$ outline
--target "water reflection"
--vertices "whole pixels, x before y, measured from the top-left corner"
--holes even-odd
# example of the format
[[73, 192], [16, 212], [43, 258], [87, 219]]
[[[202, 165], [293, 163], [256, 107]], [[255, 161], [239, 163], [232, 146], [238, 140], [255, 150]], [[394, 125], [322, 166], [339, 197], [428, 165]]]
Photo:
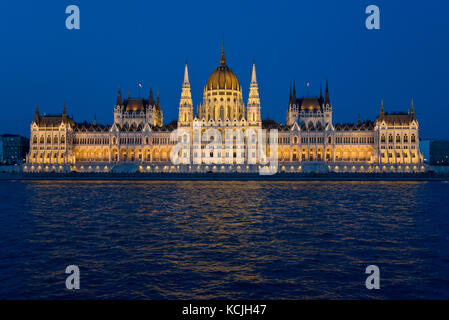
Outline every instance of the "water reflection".
[[[0, 243], [5, 257], [0, 264], [1, 280], [8, 285], [0, 289], [1, 297], [32, 298], [100, 298], [201, 299], [230, 298], [262, 299], [267, 298], [295, 299], [308, 298], [390, 298], [449, 297], [448, 289], [435, 290], [432, 285], [435, 280], [448, 281], [448, 277], [433, 265], [447, 266], [447, 243], [440, 240], [448, 234], [449, 228], [442, 206], [449, 188], [448, 184], [405, 182], [219, 182], [89, 181], [37, 182], [1, 182], [0, 187], [8, 194], [0, 206], [2, 233], [7, 237]], [[369, 263], [381, 266], [383, 291], [370, 293], [364, 287], [364, 269]], [[62, 270], [69, 264], [79, 264], [82, 273], [81, 290], [74, 294], [64, 289], [65, 275]]]

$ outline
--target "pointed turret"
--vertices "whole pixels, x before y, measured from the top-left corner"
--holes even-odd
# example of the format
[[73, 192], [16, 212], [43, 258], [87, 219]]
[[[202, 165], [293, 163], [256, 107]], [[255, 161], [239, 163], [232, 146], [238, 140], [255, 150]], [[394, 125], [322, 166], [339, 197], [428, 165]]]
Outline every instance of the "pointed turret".
[[159, 91], [158, 89], [157, 96], [156, 107], [159, 111], [160, 109], [160, 100]]
[[253, 62], [251, 79], [249, 97], [247, 107], [247, 119], [251, 124], [255, 125], [260, 124], [260, 118], [261, 120], [260, 111], [260, 99], [258, 89], [258, 85], [257, 81], [256, 72], [255, 62]]
[[130, 95], [130, 90], [128, 88], [128, 100], [129, 100], [131, 96]]
[[187, 60], [185, 64], [184, 80], [184, 85], [187, 84], [189, 84], [190, 86], [189, 79], [188, 71], [188, 67]]
[[410, 115], [412, 119], [415, 119], [415, 115], [414, 104], [414, 102], [412, 98], [411, 104]]
[[292, 103], [295, 104], [296, 102], [296, 93], [295, 80], [293, 80], [293, 86], [292, 99]]
[[226, 64], [226, 60], [224, 48], [224, 40], [222, 43], [222, 50], [221, 54], [220, 65], [225, 66]]
[[193, 102], [192, 102], [190, 86], [188, 71], [188, 66], [186, 61], [184, 73], [184, 78], [182, 86], [181, 98], [180, 102], [180, 106], [193, 106]]
[[62, 121], [65, 122], [67, 121], [66, 104], [64, 102], [62, 116]]
[[357, 125], [360, 126], [361, 124], [360, 114], [358, 114], [358, 118]]
[[149, 99], [149, 105], [154, 106], [155, 104], [153, 93], [152, 86], [152, 84], [150, 84]]
[[253, 60], [252, 74], [251, 79], [251, 83], [253, 83], [257, 84], [256, 71], [255, 63]]
[[94, 116], [94, 120], [93, 125], [96, 126], [97, 125], [96, 114]]
[[330, 101], [329, 90], [328, 83], [328, 79], [326, 79], [326, 84], [325, 99], [324, 101], [325, 105], [329, 105], [331, 104]]
[[258, 86], [256, 75], [256, 70], [255, 63], [253, 63], [252, 69], [252, 73], [250, 87], [250, 91], [249, 95], [248, 106], [253, 104], [260, 105], [260, 101], [259, 97]]
[[119, 82], [118, 87], [118, 91], [117, 96], [116, 105], [119, 105], [119, 107], [122, 103], [122, 98], [120, 84]]
[[40, 118], [39, 114], [38, 105], [37, 103], [36, 106], [34, 118], [34, 121], [37, 125], [39, 122]]
[[383, 100], [382, 98], [381, 103], [380, 116], [383, 117], [385, 113], [384, 112], [384, 105]]
[[184, 80], [183, 80], [181, 96], [179, 107], [178, 123], [182, 126], [190, 125], [193, 119], [193, 101], [192, 101], [190, 85], [188, 71], [188, 65], [186, 60], [184, 72]]

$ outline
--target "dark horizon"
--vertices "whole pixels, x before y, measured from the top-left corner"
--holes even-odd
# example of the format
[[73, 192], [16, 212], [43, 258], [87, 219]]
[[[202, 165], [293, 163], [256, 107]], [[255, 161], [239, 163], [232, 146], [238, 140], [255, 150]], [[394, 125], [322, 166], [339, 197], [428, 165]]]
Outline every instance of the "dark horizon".
[[[228, 64], [236, 74], [243, 89], [245, 104], [248, 96], [252, 62], [255, 58], [262, 106], [262, 117], [285, 123], [290, 87], [295, 79], [298, 96], [309, 95], [318, 96], [327, 78], [334, 112], [334, 123], [357, 122], [357, 118], [374, 120], [379, 113], [381, 100], [384, 100], [385, 110], [407, 112], [413, 99], [422, 139], [448, 139], [449, 135], [445, 129], [449, 111], [449, 104], [446, 98], [449, 48], [449, 23], [445, 16], [449, 3], [442, 1], [428, 1], [425, 6], [417, 1], [377, 1], [381, 14], [381, 30], [365, 29], [365, 9], [370, 3], [363, 1], [352, 1], [342, 4], [324, 0], [312, 2], [280, 1], [275, 4], [265, 1], [227, 1], [225, 10], [220, 3], [200, 2], [195, 3], [129, 2], [125, 4], [115, 1], [93, 3], [85, 1], [55, 3], [51, 1], [36, 3], [29, 1], [1, 3], [0, 8], [5, 14], [0, 24], [0, 28], [5, 50], [0, 53], [3, 64], [0, 83], [4, 106], [1, 133], [28, 135], [36, 104], [41, 114], [61, 114], [65, 102], [68, 114], [78, 122], [92, 122], [95, 115], [98, 123], [111, 124], [113, 120], [113, 109], [119, 81], [125, 99], [129, 88], [132, 97], [139, 95], [138, 82], [142, 82], [141, 96], [146, 99], [151, 82], [155, 94], [159, 89], [165, 124], [177, 119], [184, 65], [188, 61], [194, 108], [202, 101], [202, 91], [208, 77], [218, 65], [223, 36]], [[66, 30], [65, 25], [65, 8], [70, 4], [78, 4], [81, 14], [81, 30]]]

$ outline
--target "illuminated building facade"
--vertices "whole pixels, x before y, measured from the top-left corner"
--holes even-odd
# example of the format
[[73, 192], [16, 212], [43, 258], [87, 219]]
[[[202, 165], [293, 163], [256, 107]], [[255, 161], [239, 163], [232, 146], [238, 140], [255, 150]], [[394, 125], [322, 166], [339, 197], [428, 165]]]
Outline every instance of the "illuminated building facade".
[[[256, 165], [247, 165], [245, 160], [254, 150], [248, 149], [246, 144], [229, 151], [223, 144], [221, 149], [215, 150], [213, 157], [220, 159], [213, 164], [188, 164], [174, 165], [170, 160], [170, 154], [176, 142], [170, 142], [170, 134], [176, 129], [183, 129], [193, 141], [194, 127], [213, 128], [222, 132], [228, 129], [239, 129], [246, 133], [250, 129], [278, 129], [277, 150], [278, 170], [282, 172], [304, 172], [311, 170], [338, 172], [423, 172], [422, 156], [419, 150], [419, 124], [415, 117], [413, 101], [409, 113], [385, 113], [383, 102], [377, 120], [345, 124], [333, 124], [332, 117], [333, 110], [327, 82], [324, 96], [296, 98], [295, 85], [290, 94], [285, 126], [274, 121], [261, 119], [261, 109], [255, 63], [252, 67], [249, 95], [246, 107], [243, 98], [242, 88], [237, 77], [227, 65], [223, 47], [220, 63], [210, 76], [203, 91], [203, 100], [194, 113], [188, 70], [186, 63], [182, 86], [178, 120], [164, 125], [159, 93], [155, 101], [151, 88], [148, 99], [132, 98], [128, 92], [128, 98], [123, 100], [119, 86], [114, 113], [114, 124], [102, 125], [95, 123], [77, 123], [67, 115], [65, 105], [62, 114], [55, 116], [40, 116], [37, 106], [31, 128], [30, 149], [24, 171], [124, 172], [136, 170], [147, 172], [253, 172]], [[191, 159], [205, 151], [191, 147], [187, 156]], [[224, 160], [230, 157], [235, 160], [230, 163]], [[267, 157], [273, 152], [268, 149]]]

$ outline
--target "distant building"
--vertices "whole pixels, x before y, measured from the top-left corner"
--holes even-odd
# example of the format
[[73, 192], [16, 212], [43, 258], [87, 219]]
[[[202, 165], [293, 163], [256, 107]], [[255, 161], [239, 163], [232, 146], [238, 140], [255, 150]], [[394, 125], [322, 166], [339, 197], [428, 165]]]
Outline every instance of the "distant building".
[[6, 164], [10, 165], [15, 164], [19, 164], [23, 163], [26, 158], [29, 148], [29, 141], [27, 138], [17, 135], [8, 134], [4, 134], [0, 136], [0, 164]]
[[444, 165], [449, 166], [449, 141], [447, 140], [441, 140], [439, 141], [430, 141], [430, 155], [429, 159], [430, 159], [429, 163], [432, 165]]

